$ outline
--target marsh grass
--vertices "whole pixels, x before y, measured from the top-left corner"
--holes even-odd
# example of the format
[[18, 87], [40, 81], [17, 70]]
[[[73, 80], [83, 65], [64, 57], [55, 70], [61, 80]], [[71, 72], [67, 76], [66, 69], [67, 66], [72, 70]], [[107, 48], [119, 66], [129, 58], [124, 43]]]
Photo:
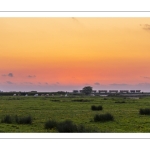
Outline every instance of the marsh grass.
[[[76, 129], [79, 131], [84, 130], [84, 127], [91, 129], [87, 132], [94, 132], [90, 130], [92, 129], [96, 129], [96, 132], [113, 133], [146, 133], [150, 133], [150, 119], [149, 115], [140, 115], [139, 112], [140, 108], [144, 108], [150, 106], [150, 97], [143, 97], [142, 99], [134, 100], [128, 99], [124, 100], [123, 97], [113, 97], [108, 96], [106, 101], [101, 97], [94, 97], [82, 96], [84, 97], [79, 96], [61, 97], [57, 96], [46, 98], [44, 101], [42, 96], [34, 98], [33, 96], [24, 97], [26, 96], [19, 96], [20, 100], [14, 99], [16, 97], [6, 96], [0, 96], [0, 120], [2, 120], [6, 115], [10, 115], [13, 121], [11, 124], [7, 123], [0, 123], [0, 132], [11, 133], [21, 132], [22, 133], [40, 133], [55, 132], [59, 132], [57, 128], [48, 130], [44, 127], [46, 121], [50, 118], [54, 118], [58, 124], [63, 121], [68, 119], [80, 129]], [[108, 112], [114, 116], [114, 121], [104, 121], [103, 123], [99, 123], [95, 122], [93, 118], [97, 114], [101, 114], [101, 111], [91, 111], [91, 106], [93, 105], [97, 106], [102, 105], [104, 110], [102, 110], [103, 114]], [[15, 123], [15, 114], [18, 118], [28, 116], [28, 114], [32, 116], [33, 120], [32, 124], [21, 124]], [[87, 100], [87, 102], [75, 102], [71, 100], [80, 100], [82, 99]], [[125, 101], [126, 103], [120, 103], [115, 103], [115, 101]], [[54, 102], [50, 100], [60, 100], [60, 102]], [[81, 124], [85, 127], [80, 126]], [[17, 126], [15, 127], [11, 125]]]
[[94, 117], [94, 121], [96, 122], [100, 122], [113, 121], [114, 119], [113, 115], [109, 114], [111, 113], [107, 113], [105, 114], [96, 114]]
[[139, 113], [142, 115], [150, 115], [150, 109], [148, 108], [144, 108], [146, 109], [140, 109]]
[[103, 110], [103, 108], [100, 104], [99, 106], [92, 105], [91, 108], [91, 110], [96, 111]]

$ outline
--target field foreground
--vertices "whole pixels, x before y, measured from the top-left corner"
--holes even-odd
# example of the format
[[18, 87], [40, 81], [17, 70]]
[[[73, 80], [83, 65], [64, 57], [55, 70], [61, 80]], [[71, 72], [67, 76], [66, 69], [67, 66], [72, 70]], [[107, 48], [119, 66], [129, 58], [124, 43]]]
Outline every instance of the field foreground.
[[[0, 132], [9, 133], [19, 133], [17, 132], [26, 133], [44, 133], [51, 132], [56, 133], [60, 131], [55, 127], [49, 128], [45, 128], [45, 123], [51, 120], [56, 122], [63, 126], [61, 123], [67, 120], [71, 121], [74, 125], [79, 126], [83, 126], [89, 130], [81, 130], [78, 132], [87, 132], [110, 133], [141, 133], [150, 132], [150, 115], [146, 115], [140, 114], [140, 109], [150, 108], [150, 97], [143, 97], [139, 99], [132, 99], [121, 97], [109, 97], [105, 98], [101, 97], [79, 97], [75, 96], [69, 97], [61, 97], [57, 96], [53, 97], [35, 97], [31, 96], [27, 97], [19, 96], [0, 96]], [[13, 122], [5, 122], [4, 119], [7, 115], [13, 118], [18, 117], [23, 117], [30, 116], [32, 119], [32, 123], [24, 124], [12, 121]], [[113, 120], [99, 121], [94, 120], [95, 115], [100, 115], [108, 113], [113, 116]], [[98, 110], [92, 110], [91, 108], [93, 106], [95, 107], [102, 106], [102, 109]]]

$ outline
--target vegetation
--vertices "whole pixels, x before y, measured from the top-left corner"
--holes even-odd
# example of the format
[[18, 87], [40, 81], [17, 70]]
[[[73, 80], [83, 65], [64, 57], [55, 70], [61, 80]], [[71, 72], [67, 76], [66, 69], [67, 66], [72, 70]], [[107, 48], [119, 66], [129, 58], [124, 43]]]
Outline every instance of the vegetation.
[[13, 121], [11, 116], [10, 115], [6, 115], [6, 117], [5, 115], [1, 121], [2, 123], [6, 123], [11, 124]]
[[[112, 97], [108, 96], [106, 101], [103, 97], [97, 96], [92, 97], [84, 95], [82, 96], [77, 95], [73, 96], [65, 97], [60, 97], [60, 95], [53, 96], [45, 97], [40, 96], [36, 97], [32, 96], [24, 97], [26, 96], [0, 96], [0, 132], [9, 133], [40, 133], [52, 132], [56, 133], [61, 132], [67, 132], [64, 130], [67, 125], [74, 128], [73, 132], [92, 132], [115, 133], [146, 133], [150, 132], [150, 119], [149, 115], [141, 115], [140, 110], [146, 110], [142, 108], [150, 107], [150, 97], [143, 97], [140, 99], [131, 99], [127, 98], [124, 100], [124, 97]], [[112, 121], [100, 121], [103, 123], [98, 123], [99, 121], [94, 121], [94, 117], [97, 115], [101, 115], [107, 114], [107, 112], [113, 116], [114, 120]], [[102, 113], [100, 111], [91, 111], [91, 106], [103, 106]], [[58, 130], [58, 125], [63, 124], [63, 129]], [[31, 120], [32, 124], [27, 124], [30, 123], [27, 120]], [[22, 120], [26, 120], [22, 125]], [[56, 121], [56, 123], [50, 122], [48, 121]], [[70, 120], [70, 122], [66, 122], [66, 120]], [[121, 103], [121, 102], [125, 101], [125, 103]], [[119, 101], [120, 103], [115, 103]], [[20, 119], [25, 118], [27, 119]]]
[[104, 108], [100, 105], [98, 106], [92, 105], [91, 108], [91, 110], [96, 111], [102, 110]]
[[16, 114], [15, 119], [16, 123], [21, 124], [32, 124], [32, 117], [30, 116], [22, 117], [18, 117]]
[[143, 115], [150, 115], [150, 109], [148, 108], [144, 108], [146, 109], [140, 109], [140, 114]]
[[113, 121], [114, 119], [113, 115], [109, 114], [111, 113], [107, 113], [105, 114], [96, 114], [94, 117], [94, 121], [96, 122], [100, 122]]
[[44, 125], [45, 129], [50, 129], [57, 128], [57, 124], [59, 124], [55, 121], [53, 120], [49, 120], [45, 123], [45, 127]]
[[86, 94], [87, 95], [91, 94], [92, 92], [92, 87], [91, 86], [87, 86], [82, 89], [82, 93]]

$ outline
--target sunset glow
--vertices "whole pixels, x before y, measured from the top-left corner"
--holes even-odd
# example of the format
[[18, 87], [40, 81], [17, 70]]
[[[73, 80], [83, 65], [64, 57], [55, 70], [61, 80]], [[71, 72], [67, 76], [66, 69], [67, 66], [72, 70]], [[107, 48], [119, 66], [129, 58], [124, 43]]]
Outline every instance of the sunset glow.
[[86, 85], [90, 85], [95, 89], [139, 89], [149, 91], [150, 87], [150, 18], [71, 18], [0, 18], [0, 90], [7, 91], [19, 90], [28, 91], [32, 90], [45, 91], [55, 91], [64, 90], [71, 91], [74, 89], [81, 89]]

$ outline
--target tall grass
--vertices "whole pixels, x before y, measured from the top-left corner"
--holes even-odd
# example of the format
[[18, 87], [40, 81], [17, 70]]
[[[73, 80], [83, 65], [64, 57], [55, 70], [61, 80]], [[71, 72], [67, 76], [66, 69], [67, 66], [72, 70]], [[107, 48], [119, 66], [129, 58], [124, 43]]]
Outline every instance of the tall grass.
[[1, 123], [6, 123], [11, 124], [13, 121], [12, 117], [9, 115], [7, 115], [3, 117], [1, 121]]
[[96, 122], [100, 122], [113, 121], [114, 119], [113, 115], [109, 114], [111, 113], [107, 113], [105, 114], [96, 114], [94, 117], [94, 121]]
[[16, 115], [15, 118], [16, 123], [21, 124], [32, 124], [32, 117], [31, 116], [19, 117]]
[[46, 130], [47, 129], [57, 128], [57, 124], [58, 124], [56, 121], [52, 120], [48, 120], [45, 124], [44, 126]]
[[139, 113], [142, 115], [150, 115], [150, 109], [148, 108], [144, 108], [146, 109], [140, 109]]
[[100, 104], [99, 106], [92, 105], [91, 108], [91, 110], [96, 111], [103, 110], [103, 108]]

